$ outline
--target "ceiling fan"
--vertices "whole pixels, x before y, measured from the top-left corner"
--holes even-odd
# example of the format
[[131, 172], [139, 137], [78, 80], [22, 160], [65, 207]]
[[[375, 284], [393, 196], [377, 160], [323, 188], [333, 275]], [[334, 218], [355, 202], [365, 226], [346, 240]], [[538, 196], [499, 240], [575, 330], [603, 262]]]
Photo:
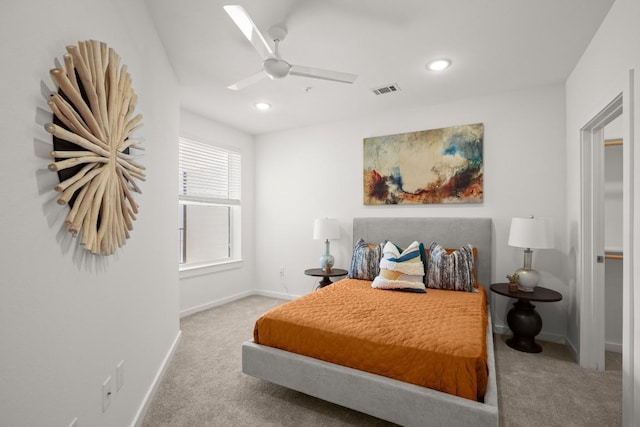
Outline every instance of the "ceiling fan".
[[252, 44], [263, 60], [262, 70], [227, 87], [233, 90], [239, 90], [257, 82], [266, 77], [273, 79], [280, 79], [290, 75], [307, 77], [346, 83], [352, 83], [356, 80], [357, 75], [291, 64], [281, 58], [278, 49], [279, 43], [284, 40], [287, 33], [286, 27], [280, 26], [272, 26], [268, 32], [274, 43], [274, 49], [272, 49], [245, 9], [239, 5], [227, 5], [223, 7], [245, 36]]

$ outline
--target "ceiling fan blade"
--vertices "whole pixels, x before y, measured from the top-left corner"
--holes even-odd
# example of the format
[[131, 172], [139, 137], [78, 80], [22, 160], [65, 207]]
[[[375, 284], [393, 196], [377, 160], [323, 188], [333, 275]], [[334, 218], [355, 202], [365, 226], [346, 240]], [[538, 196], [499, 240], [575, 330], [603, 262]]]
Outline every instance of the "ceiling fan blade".
[[229, 86], [226, 88], [233, 90], [240, 90], [261, 80], [267, 77], [267, 75], [262, 69], [260, 71]]
[[339, 72], [297, 65], [292, 65], [289, 74], [292, 75], [307, 77], [321, 79], [351, 84], [356, 80], [358, 76], [353, 74]]
[[239, 5], [225, 5], [223, 8], [258, 52], [263, 60], [273, 56], [273, 51], [262, 34], [254, 23], [245, 9]]

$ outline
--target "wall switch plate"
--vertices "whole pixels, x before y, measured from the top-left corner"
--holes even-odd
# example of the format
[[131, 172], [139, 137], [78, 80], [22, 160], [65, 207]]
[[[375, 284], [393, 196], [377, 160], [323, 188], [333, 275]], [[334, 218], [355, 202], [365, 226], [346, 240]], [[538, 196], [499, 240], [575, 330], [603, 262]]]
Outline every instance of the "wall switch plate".
[[124, 360], [122, 360], [117, 364], [116, 369], [116, 392], [120, 391], [124, 383]]
[[102, 412], [106, 411], [110, 405], [112, 397], [111, 375], [104, 382], [102, 386]]

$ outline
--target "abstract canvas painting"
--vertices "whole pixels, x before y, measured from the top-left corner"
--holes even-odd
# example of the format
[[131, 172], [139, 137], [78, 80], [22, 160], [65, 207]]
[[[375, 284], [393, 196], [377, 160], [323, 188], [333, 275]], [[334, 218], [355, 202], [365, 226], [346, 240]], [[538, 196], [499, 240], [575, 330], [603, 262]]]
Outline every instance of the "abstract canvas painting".
[[392, 135], [365, 138], [363, 142], [364, 162], [364, 205], [401, 204], [479, 203], [483, 201], [483, 146], [484, 124], [478, 123]]

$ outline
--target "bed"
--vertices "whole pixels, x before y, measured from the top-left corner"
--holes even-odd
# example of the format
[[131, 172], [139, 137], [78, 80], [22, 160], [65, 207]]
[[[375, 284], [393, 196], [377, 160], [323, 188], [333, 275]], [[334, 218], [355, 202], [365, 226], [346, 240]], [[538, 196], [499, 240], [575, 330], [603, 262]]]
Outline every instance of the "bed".
[[[476, 401], [469, 393], [464, 397], [399, 380], [335, 363], [256, 343], [252, 340], [243, 344], [242, 368], [244, 373], [356, 410], [402, 425], [498, 426], [498, 407], [491, 318], [487, 308], [487, 322], [484, 345], [487, 376]], [[355, 218], [353, 224], [353, 236], [354, 242], [361, 238], [369, 242], [379, 242], [390, 240], [404, 247], [415, 240], [429, 243], [434, 240], [449, 248], [456, 248], [469, 243], [477, 248], [476, 275], [481, 286], [489, 286], [491, 273], [491, 220], [487, 218]], [[330, 292], [315, 293], [312, 298], [322, 297]], [[337, 287], [326, 291], [337, 293], [341, 290]], [[434, 290], [428, 289], [426, 293], [435, 296]], [[368, 283], [361, 288], [370, 288]]]

